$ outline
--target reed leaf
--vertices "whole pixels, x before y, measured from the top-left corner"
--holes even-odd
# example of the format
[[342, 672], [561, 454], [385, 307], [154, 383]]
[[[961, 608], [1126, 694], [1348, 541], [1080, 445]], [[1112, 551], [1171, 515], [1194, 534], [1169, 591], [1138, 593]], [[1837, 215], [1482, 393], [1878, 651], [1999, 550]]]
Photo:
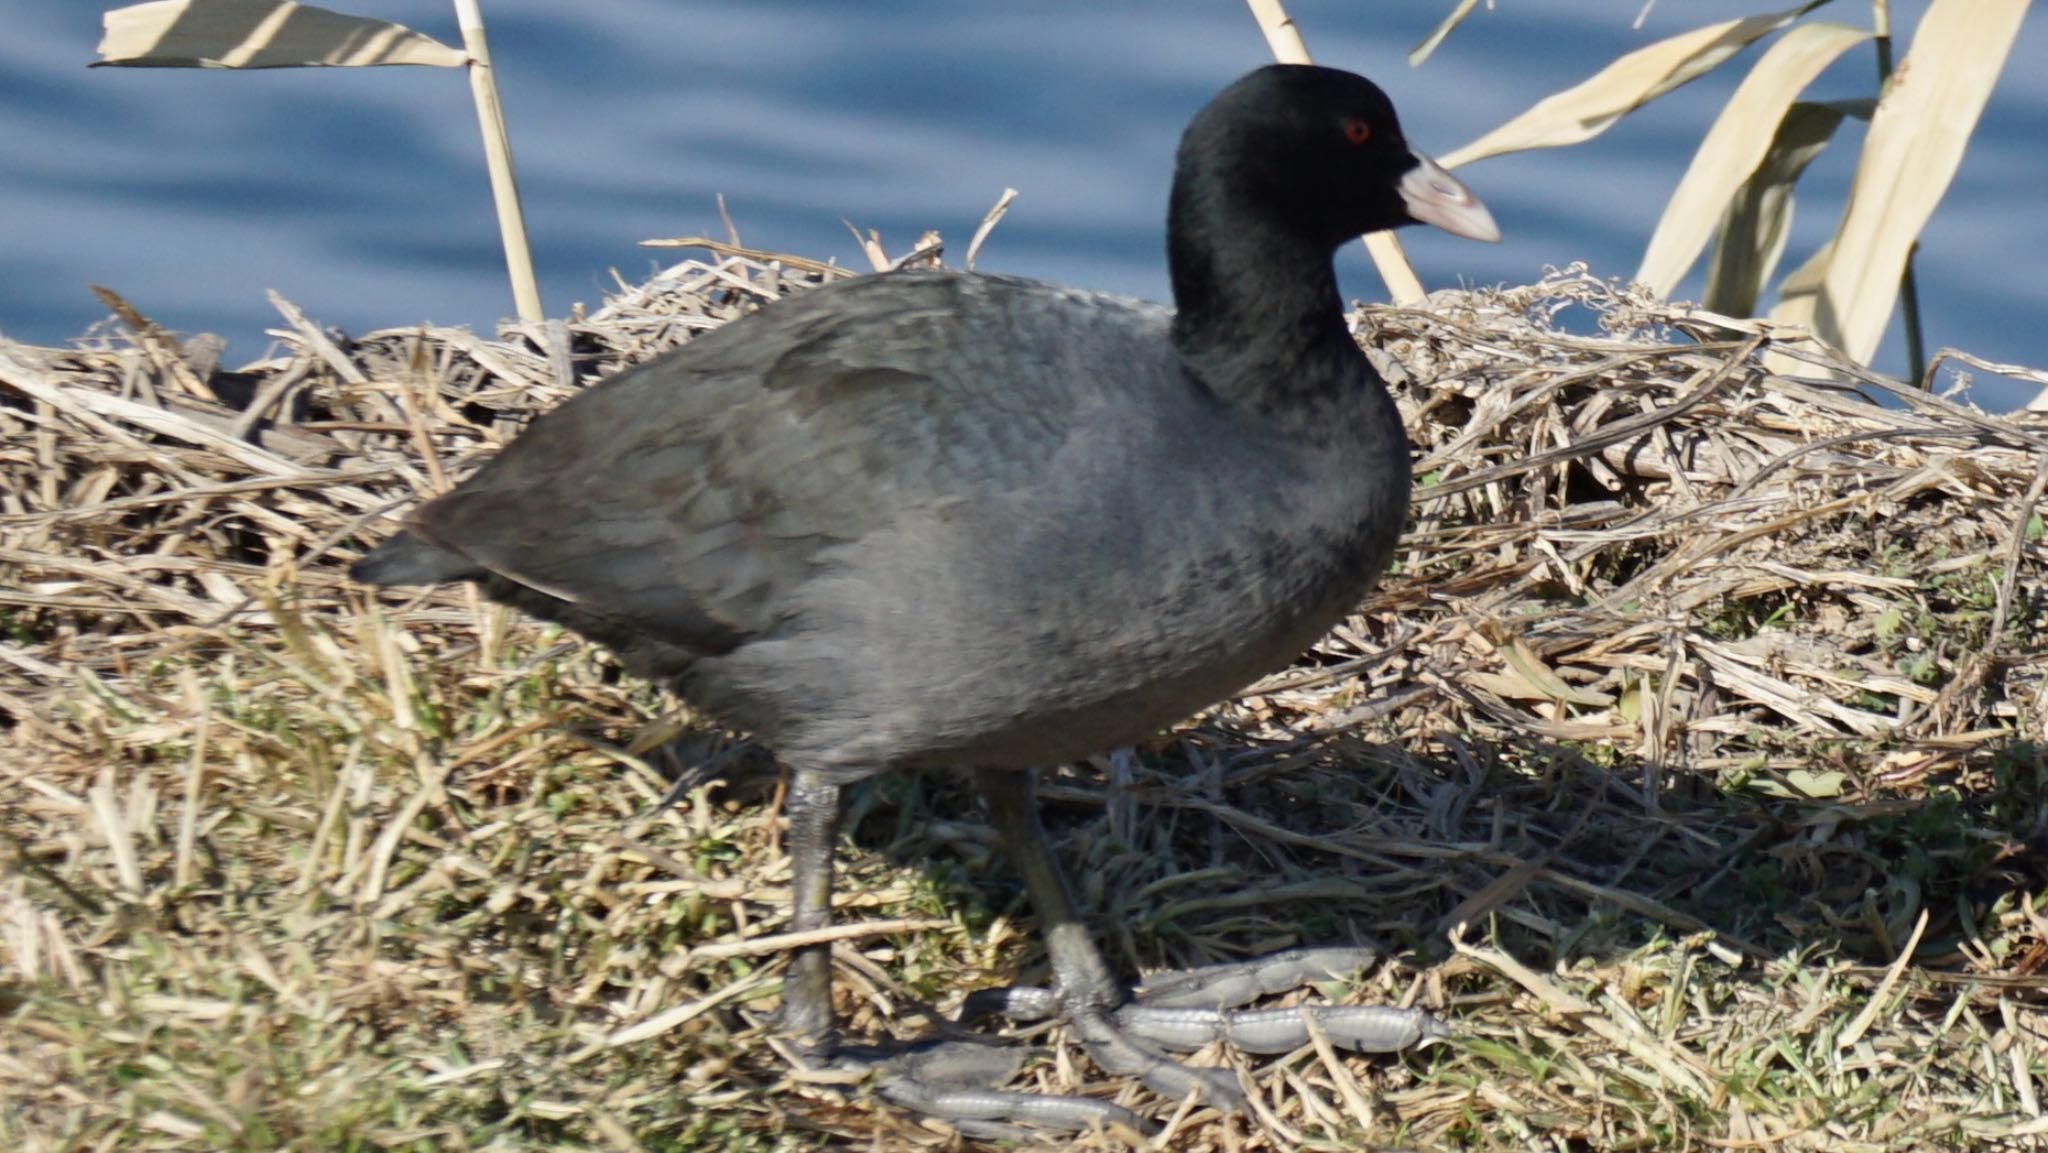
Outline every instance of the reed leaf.
[[1796, 103], [1786, 112], [1761, 162], [1731, 198], [1723, 211], [1713, 254], [1708, 263], [1703, 303], [1708, 310], [1732, 316], [1751, 316], [1782, 255], [1795, 207], [1794, 186], [1810, 162], [1823, 150], [1844, 118], [1868, 119], [1875, 104], [1872, 100]]
[[284, 0], [156, 0], [104, 12], [104, 34], [94, 66], [191, 67], [239, 69], [318, 66], [420, 65], [463, 68], [470, 54], [395, 23], [349, 15]]
[[1584, 82], [1554, 94], [1479, 139], [1441, 158], [1448, 167], [1512, 152], [1577, 144], [1600, 134], [1631, 111], [1711, 71], [1750, 44], [1827, 1], [1819, 1], [1772, 13], [1719, 22], [1670, 37], [1622, 56]]
[[1455, 8], [1425, 39], [1409, 52], [1407, 58], [1411, 67], [1420, 66], [1435, 50], [1451, 31], [1461, 23], [1477, 5], [1478, 0], [1461, 0]]
[[1829, 246], [1787, 280], [1772, 319], [1806, 325], [1857, 361], [1866, 362], [1875, 352], [1893, 310], [1910, 250], [1948, 187], [2018, 32], [2030, 0], [1934, 0], [1918, 25], [1910, 51], [1888, 83], [1875, 110], [1843, 217]]
[[[1769, 47], [1731, 97], [1701, 143], [1657, 225], [1635, 278], [1661, 296], [1668, 295], [1694, 264], [1719, 224], [1769, 224], [1767, 218], [1727, 214], [1731, 201], [1766, 158], [1793, 102], [1814, 78], [1845, 51], [1872, 38], [1870, 30], [1839, 24], [1815, 22], [1792, 27]], [[1732, 245], [1736, 251], [1768, 249], [1760, 237], [1735, 236]]]

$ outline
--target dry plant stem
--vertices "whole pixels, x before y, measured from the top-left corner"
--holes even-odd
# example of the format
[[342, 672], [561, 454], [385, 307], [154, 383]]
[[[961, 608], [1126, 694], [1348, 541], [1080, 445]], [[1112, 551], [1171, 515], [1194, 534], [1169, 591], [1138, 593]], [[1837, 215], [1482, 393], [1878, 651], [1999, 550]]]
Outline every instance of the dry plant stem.
[[527, 239], [507, 128], [495, 82], [479, 0], [454, 0], [464, 44], [471, 60], [467, 68], [480, 124], [497, 214], [518, 317], [523, 324], [539, 325], [545, 318]]
[[1478, 0], [1459, 0], [1456, 6], [1428, 36], [1408, 53], [1407, 60], [1412, 68], [1419, 68], [1454, 28], [1466, 18], [1477, 5]]
[[[1922, 321], [1918, 298], [1915, 264], [1919, 243], [1917, 239], [1906, 254], [1900, 285], [1900, 306], [1906, 346], [1907, 367], [1906, 380], [1921, 382], [1922, 388], [1931, 387], [1932, 383], [1926, 372], [1927, 365]], [[1888, 0], [1872, 0], [1875, 51], [1880, 95], [1891, 80], [1894, 70], [1894, 56]]]
[[1019, 193], [1013, 188], [1006, 188], [988, 212], [971, 237], [964, 261], [965, 267], [972, 269], [981, 247], [1003, 217]]

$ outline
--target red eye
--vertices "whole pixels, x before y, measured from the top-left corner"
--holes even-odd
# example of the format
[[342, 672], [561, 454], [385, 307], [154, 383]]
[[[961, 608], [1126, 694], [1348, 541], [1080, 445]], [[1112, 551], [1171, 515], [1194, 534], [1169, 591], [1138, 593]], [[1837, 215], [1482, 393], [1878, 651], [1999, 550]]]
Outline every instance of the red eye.
[[1367, 121], [1356, 118], [1345, 121], [1344, 130], [1347, 139], [1354, 145], [1362, 145], [1370, 139], [1372, 132], [1372, 125]]

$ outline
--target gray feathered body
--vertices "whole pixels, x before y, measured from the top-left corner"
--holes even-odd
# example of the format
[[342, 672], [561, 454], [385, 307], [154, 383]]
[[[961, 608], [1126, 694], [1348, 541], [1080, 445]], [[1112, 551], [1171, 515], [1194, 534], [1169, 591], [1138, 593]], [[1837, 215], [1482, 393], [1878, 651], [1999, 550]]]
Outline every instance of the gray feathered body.
[[1187, 372], [1169, 339], [1172, 311], [1146, 303], [996, 276], [905, 270], [841, 283], [786, 299], [592, 388], [544, 416], [458, 489], [419, 509], [404, 532], [362, 561], [357, 575], [380, 584], [478, 579], [488, 594], [610, 645], [635, 672], [668, 679], [687, 700], [763, 740], [793, 764], [851, 778], [897, 766], [1028, 767], [1141, 740], [1292, 659], [1352, 607], [1390, 560], [1409, 494], [1408, 448], [1392, 402], [1362, 356], [1303, 366], [1316, 403], [1258, 406], [1220, 396]]

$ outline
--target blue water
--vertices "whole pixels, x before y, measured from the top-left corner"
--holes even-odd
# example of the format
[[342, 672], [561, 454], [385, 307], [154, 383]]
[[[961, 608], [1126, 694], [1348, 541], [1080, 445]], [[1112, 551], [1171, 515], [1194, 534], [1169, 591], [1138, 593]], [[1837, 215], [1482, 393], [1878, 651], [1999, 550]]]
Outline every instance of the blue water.
[[[714, 198], [722, 193], [745, 244], [865, 266], [841, 220], [880, 230], [893, 252], [937, 227], [959, 255], [982, 214], [1006, 185], [1022, 194], [981, 254], [981, 266], [1163, 299], [1160, 217], [1178, 129], [1216, 87], [1267, 58], [1262, 39], [1238, 0], [828, 3], [791, 0], [485, 0], [547, 311], [600, 300], [615, 269], [630, 281], [678, 255], [636, 248], [641, 238], [724, 233]], [[15, 0], [0, 54], [0, 331], [15, 339], [58, 343], [104, 316], [85, 286], [107, 284], [169, 328], [227, 335], [230, 364], [262, 355], [274, 288], [322, 322], [354, 331], [426, 321], [488, 327], [511, 310], [466, 82], [457, 71], [412, 69], [221, 72], [91, 69], [102, 5], [71, 0]], [[1372, 74], [1394, 93], [1413, 141], [1445, 153], [1628, 49], [1706, 21], [1766, 9], [1768, 0], [1659, 0], [1636, 29], [1640, 1], [1527, 0], [1481, 9], [1419, 70], [1403, 58], [1450, 4], [1296, 0], [1289, 4], [1320, 60]], [[1410, 231], [1409, 253], [1430, 285], [1531, 281], [1548, 266], [1583, 260], [1601, 275], [1627, 276], [1700, 135], [1740, 77], [1727, 70], [1664, 99], [1585, 146], [1482, 161], [1463, 170], [1508, 234], [1498, 247]], [[1930, 347], [1958, 346], [1993, 360], [2048, 365], [2047, 184], [2048, 69], [2048, 16], [2033, 15], [1956, 182], [1925, 236], [1919, 266]], [[1817, 162], [1802, 193], [1787, 267], [1832, 231], [1861, 134], [1851, 131]], [[344, 0], [339, 6], [457, 41], [449, 4]], [[1859, 50], [1821, 79], [1818, 96], [1866, 95], [1874, 65]], [[2012, 407], [2034, 394], [2031, 386], [1982, 377], [1971, 395], [1988, 408]], [[1371, 267], [1354, 250], [1340, 266], [1350, 295], [1380, 296]], [[1897, 27], [1909, 31], [1925, 3], [1894, 0]], [[1868, 6], [1839, 0], [1830, 19], [1864, 22]], [[1877, 362], [1895, 373], [1905, 364], [1895, 332]]]

